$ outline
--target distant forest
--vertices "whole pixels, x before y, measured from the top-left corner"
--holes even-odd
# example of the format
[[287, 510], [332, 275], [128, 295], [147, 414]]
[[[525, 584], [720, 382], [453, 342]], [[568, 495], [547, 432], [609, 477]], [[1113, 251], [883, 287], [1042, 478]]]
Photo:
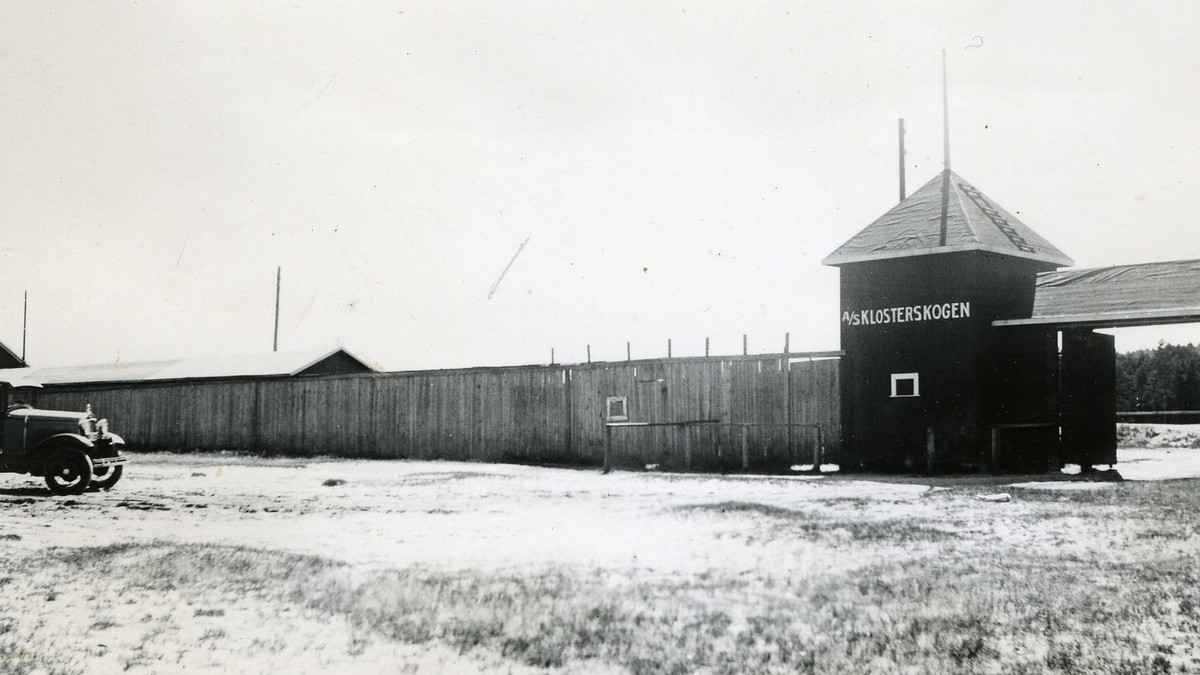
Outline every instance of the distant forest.
[[1200, 347], [1191, 345], [1171, 345], [1160, 342], [1157, 348], [1116, 355], [1116, 406], [1118, 411], [1163, 411], [1200, 410]]

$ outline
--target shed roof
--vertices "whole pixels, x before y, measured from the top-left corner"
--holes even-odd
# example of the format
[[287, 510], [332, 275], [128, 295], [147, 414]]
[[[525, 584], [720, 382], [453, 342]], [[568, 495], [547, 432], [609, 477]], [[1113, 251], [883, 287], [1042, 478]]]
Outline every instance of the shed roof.
[[[295, 352], [279, 352], [221, 357], [208, 357], [139, 362], [121, 362], [97, 365], [31, 368], [19, 369], [22, 380], [39, 382], [43, 384], [69, 384], [239, 377], [291, 376], [300, 375], [326, 361], [335, 358], [348, 358], [362, 367], [342, 372], [378, 372], [383, 369], [374, 362], [340, 346], [330, 350]], [[0, 370], [0, 382], [17, 375], [9, 370]]]
[[1200, 260], [1185, 260], [1085, 269], [1077, 269], [1040, 273], [1037, 278], [1032, 316], [1027, 319], [996, 321], [992, 325], [1053, 325], [1102, 328], [1200, 322]]
[[1065, 266], [1074, 264], [1068, 257], [1011, 214], [993, 202], [956, 174], [949, 172], [950, 187], [947, 212], [947, 234], [945, 246], [939, 246], [943, 179], [948, 172], [942, 172], [822, 260], [823, 264], [834, 266], [865, 261], [963, 251], [987, 251]]
[[15, 369], [24, 369], [27, 364], [9, 348], [0, 342], [0, 368]]

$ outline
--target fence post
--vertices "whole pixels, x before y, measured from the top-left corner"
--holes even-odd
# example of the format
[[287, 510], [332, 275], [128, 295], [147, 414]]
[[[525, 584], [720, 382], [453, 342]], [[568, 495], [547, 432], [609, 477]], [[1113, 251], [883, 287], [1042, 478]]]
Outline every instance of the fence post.
[[931, 425], [927, 430], [926, 457], [926, 474], [932, 474], [934, 467], [935, 435], [934, 429]]
[[750, 465], [749, 462], [748, 435], [748, 426], [742, 424], [741, 429], [741, 438], [742, 464], [743, 469], [748, 469]]
[[823, 456], [823, 435], [821, 425], [816, 425], [817, 435], [817, 442], [813, 452], [813, 460], [814, 464], [813, 469], [814, 473], [820, 473]]
[[993, 427], [991, 433], [991, 450], [990, 467], [991, 473], [999, 473], [999, 457], [1000, 429], [997, 427]]
[[686, 424], [682, 424], [681, 427], [684, 437], [685, 465], [688, 470], [691, 470], [692, 466], [692, 450], [691, 439], [688, 427]]
[[1061, 433], [1059, 427], [1055, 426], [1052, 429], [1053, 439], [1050, 451], [1048, 471], [1058, 471], [1062, 468], [1061, 455]]
[[610, 460], [612, 441], [612, 427], [607, 424], [605, 426], [606, 434], [602, 474], [607, 474], [611, 471]]

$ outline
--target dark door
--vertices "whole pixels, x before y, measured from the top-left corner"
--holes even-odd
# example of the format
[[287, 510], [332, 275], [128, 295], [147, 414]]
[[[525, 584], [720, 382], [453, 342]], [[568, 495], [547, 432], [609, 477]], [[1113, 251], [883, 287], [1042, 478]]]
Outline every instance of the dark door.
[[985, 399], [987, 424], [993, 431], [992, 444], [987, 462], [995, 461], [994, 469], [1010, 471], [1058, 469], [1059, 422], [1056, 413], [1058, 355], [1057, 332], [1040, 326], [1002, 328], [996, 335], [991, 383]]
[[1078, 329], [1063, 331], [1061, 362], [1060, 421], [1062, 431], [1063, 461], [1087, 467], [1092, 465], [1116, 463], [1115, 341], [1113, 336]]

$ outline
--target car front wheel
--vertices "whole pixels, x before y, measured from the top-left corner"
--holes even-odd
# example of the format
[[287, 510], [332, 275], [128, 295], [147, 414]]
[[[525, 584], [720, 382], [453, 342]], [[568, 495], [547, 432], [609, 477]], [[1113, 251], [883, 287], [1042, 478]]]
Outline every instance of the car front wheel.
[[91, 459], [83, 451], [75, 449], [65, 449], [57, 452], [51, 456], [45, 467], [44, 474], [45, 480], [52, 493], [61, 495], [72, 494], [81, 494], [87, 489], [92, 480], [93, 470]]
[[89, 488], [93, 490], [107, 489], [114, 486], [122, 476], [123, 467], [119, 465], [102, 467], [96, 469], [91, 481]]

